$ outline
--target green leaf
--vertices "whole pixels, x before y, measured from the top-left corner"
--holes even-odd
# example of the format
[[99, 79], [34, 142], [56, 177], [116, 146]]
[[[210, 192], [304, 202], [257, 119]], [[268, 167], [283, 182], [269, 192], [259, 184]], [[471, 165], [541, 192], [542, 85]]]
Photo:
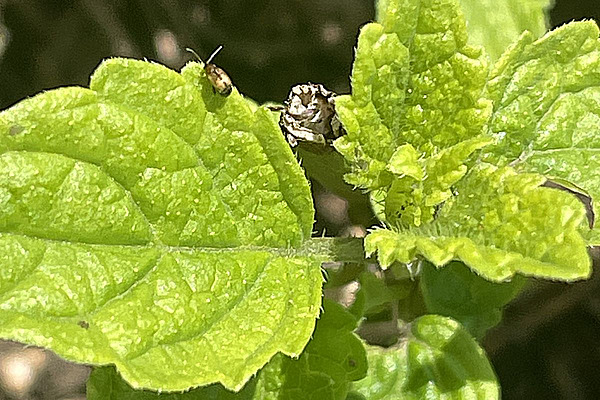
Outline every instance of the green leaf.
[[[351, 382], [364, 378], [367, 370], [366, 353], [361, 341], [352, 332], [356, 327], [356, 319], [338, 304], [325, 299], [323, 313], [318, 321], [312, 338], [299, 359], [291, 359], [280, 354], [275, 356], [260, 372], [256, 378], [252, 379], [237, 393], [233, 393], [216, 384], [205, 387], [193, 389], [184, 393], [161, 393], [131, 388], [112, 367], [95, 368], [87, 384], [87, 395], [89, 400], [151, 400], [157, 398], [169, 400], [220, 400], [283, 399], [294, 400], [315, 399], [322, 400], [345, 399]], [[180, 368], [185, 367], [185, 361]]]
[[[348, 134], [335, 141], [335, 147], [351, 162], [353, 169], [345, 178], [349, 183], [372, 190], [389, 186], [393, 178], [392, 172], [401, 166], [405, 173], [410, 171], [398, 164], [397, 147], [408, 144], [418, 152], [419, 157], [427, 157], [439, 151], [480, 135], [491, 111], [491, 103], [481, 98], [487, 75], [487, 64], [481, 51], [467, 45], [466, 26], [456, 0], [389, 0], [378, 2], [377, 21], [361, 28], [352, 75], [352, 95], [336, 97], [336, 108]], [[419, 169], [413, 166], [409, 176], [420, 176]]]
[[[537, 172], [555, 180], [564, 179], [568, 182], [575, 182], [583, 187], [579, 192], [595, 200], [590, 205], [596, 220], [600, 213], [600, 206], [598, 202], [600, 198], [600, 158], [597, 153], [600, 148], [590, 142], [590, 144], [582, 144], [582, 147], [572, 146], [562, 149], [535, 150], [515, 166], [517, 170], [528, 172]], [[595, 224], [593, 229], [589, 229], [589, 220], [587, 218], [580, 228], [589, 245], [600, 246], [600, 230]]]
[[[588, 231], [581, 204], [576, 197], [560, 190], [539, 187], [547, 179], [540, 175], [515, 173], [509, 169], [494, 170], [491, 166], [484, 166], [471, 174], [468, 182], [449, 179], [445, 189], [442, 184], [427, 194], [407, 177], [394, 180], [386, 195], [377, 192], [376, 198], [385, 203], [385, 218], [397, 232], [376, 232], [367, 238], [367, 251], [378, 251], [383, 264], [388, 266], [392, 261], [410, 262], [420, 255], [440, 267], [453, 259], [463, 261], [478, 274], [493, 281], [503, 281], [516, 273], [565, 280], [573, 280], [590, 276], [590, 260], [580, 233]], [[487, 95], [495, 104], [489, 128], [498, 144], [486, 148], [485, 160], [514, 165], [517, 171], [536, 171], [549, 177], [568, 180], [594, 196], [594, 173], [586, 174], [583, 169], [593, 171], [596, 165], [584, 152], [570, 157], [560, 152], [565, 148], [571, 149], [579, 144], [594, 150], [598, 116], [593, 111], [598, 103], [593, 94], [599, 78], [598, 27], [591, 22], [569, 24], [534, 42], [531, 34], [525, 34], [496, 64], [487, 87]], [[450, 168], [448, 178], [460, 178], [461, 168]], [[442, 210], [423, 207], [446, 200]], [[427, 173], [437, 184], [440, 173]], [[593, 243], [599, 235], [594, 233], [586, 238]], [[433, 222], [435, 211], [440, 213]], [[456, 196], [450, 199], [453, 189]], [[411, 225], [418, 227], [409, 231]]]
[[[438, 205], [449, 199], [452, 195], [452, 186], [458, 182], [467, 172], [465, 161], [475, 151], [491, 143], [491, 139], [484, 137], [476, 137], [442, 150], [433, 156], [414, 162], [413, 153], [403, 157], [404, 150], [408, 145], [399, 147], [392, 159], [389, 169], [396, 174], [400, 173], [393, 181], [385, 196], [385, 221], [393, 225], [398, 225], [407, 227], [416, 226], [432, 221]], [[410, 172], [411, 165], [418, 167], [420, 172], [420, 179]], [[398, 161], [402, 157], [409, 162]]]
[[460, 0], [461, 7], [467, 21], [467, 28], [469, 36], [469, 44], [483, 46], [493, 60], [498, 59], [507, 48], [526, 30], [531, 32], [535, 38], [540, 37], [547, 31], [548, 19], [545, 12], [553, 5], [554, 0]]
[[194, 400], [250, 400], [254, 399], [255, 380], [251, 380], [240, 392], [235, 393], [228, 391], [221, 386], [216, 384], [201, 388], [193, 389], [187, 392], [179, 393], [161, 393], [144, 390], [134, 389], [125, 382], [119, 375], [114, 367], [98, 367], [93, 370], [87, 383], [87, 391], [86, 389], [87, 400]]
[[[513, 164], [518, 171], [536, 172], [553, 179], [563, 179], [580, 187], [597, 201], [600, 197], [600, 177], [597, 172], [600, 168], [600, 159], [597, 154], [600, 143], [598, 132], [600, 125], [600, 43], [598, 39], [599, 30], [595, 23], [590, 21], [567, 24], [534, 42], [531, 35], [523, 35], [519, 42], [497, 63], [489, 87], [489, 94], [495, 101], [495, 110], [491, 125], [494, 135], [499, 138], [499, 145], [490, 148], [488, 159], [500, 159]], [[590, 244], [600, 244], [600, 234], [597, 229], [590, 231], [586, 224], [581, 228]], [[597, 216], [600, 211], [597, 203], [594, 208]]]
[[377, 250], [379, 261], [384, 268], [395, 262], [408, 263], [421, 256], [440, 268], [452, 260], [460, 260], [485, 279], [496, 281], [504, 281], [518, 274], [571, 281], [588, 277], [591, 272], [591, 262], [578, 226], [586, 219], [583, 205], [573, 196], [563, 191], [539, 186], [546, 180], [538, 174], [518, 174], [508, 167], [498, 169], [490, 165], [482, 164], [456, 185], [457, 196], [444, 206], [436, 220], [419, 228], [392, 230], [377, 230], [367, 235], [365, 247], [368, 256]]
[[458, 262], [452, 262], [442, 268], [437, 268], [429, 263], [424, 263], [420, 281], [420, 286], [427, 309], [429, 313], [451, 317], [459, 322], [476, 338], [481, 338], [488, 329], [499, 323], [502, 317], [502, 308], [519, 293], [526, 281], [518, 276], [514, 277], [512, 281], [504, 283], [498, 283], [490, 282], [479, 277], [463, 264]]
[[435, 315], [427, 315], [419, 318], [407, 326], [405, 337], [398, 345], [386, 349], [373, 346], [368, 347], [369, 372], [366, 378], [352, 385], [352, 394], [370, 400], [415, 399], [454, 399], [458, 400], [483, 399], [488, 400], [500, 398], [500, 391], [495, 375], [485, 354], [475, 341], [459, 323], [451, 319]]
[[[490, 129], [498, 141], [498, 145], [486, 149], [498, 158], [510, 162], [516, 160], [536, 142], [547, 147], [553, 147], [570, 139], [574, 129], [567, 129], [578, 122], [577, 108], [580, 112], [586, 108], [573, 106], [588, 96], [593, 103], [593, 93], [600, 80], [600, 57], [599, 30], [594, 22], [587, 21], [567, 24], [549, 33], [535, 42], [533, 35], [526, 33], [504, 54], [494, 67], [487, 88], [487, 96], [494, 101], [494, 110], [490, 125]], [[590, 138], [589, 132], [587, 137], [574, 137], [576, 142]]]
[[406, 144], [397, 148], [391, 157], [387, 169], [394, 174], [400, 176], [407, 176], [419, 181], [423, 180], [425, 173], [422, 166], [418, 162], [419, 155], [412, 145]]
[[360, 314], [375, 313], [381, 311], [382, 307], [394, 302], [398, 303], [398, 300], [406, 298], [410, 295], [412, 282], [408, 280], [400, 280], [392, 285], [385, 283], [387, 282], [370, 271], [366, 271], [361, 274], [359, 279], [360, 285], [360, 289], [356, 296], [362, 296], [364, 304], [362, 306], [364, 311]]
[[283, 399], [292, 400], [296, 399], [301, 400], [342, 400], [346, 398], [351, 382], [361, 379], [366, 375], [367, 367], [366, 353], [363, 344], [353, 331], [356, 327], [356, 319], [340, 305], [326, 299], [324, 299], [324, 311], [319, 319], [312, 339], [298, 360], [278, 355], [261, 371], [256, 384], [255, 398], [267, 400]]
[[391, 0], [378, 2], [377, 22], [364, 26], [360, 33], [352, 76], [352, 95], [336, 97], [336, 108], [348, 134], [335, 142], [336, 147], [352, 166], [352, 171], [344, 176], [348, 183], [370, 190], [373, 206], [378, 217], [392, 226], [418, 226], [432, 221], [438, 206], [452, 195], [451, 187], [465, 175], [470, 155], [493, 142], [482, 134], [491, 111], [491, 103], [482, 97], [487, 75], [487, 64], [481, 51], [467, 45], [465, 23], [456, 0]]
[[176, 391], [220, 381], [227, 388], [237, 390], [277, 352], [298, 357], [312, 334], [321, 299], [322, 276], [320, 266], [323, 256], [299, 247], [310, 237], [314, 212], [308, 183], [268, 110], [257, 108], [235, 91], [227, 98], [213, 94], [201, 64], [189, 63], [181, 75], [158, 64], [124, 59], [105, 60], [91, 79], [91, 89], [68, 87], [42, 93], [0, 113], [0, 337], [51, 348], [66, 359], [89, 364], [115, 364], [123, 377], [134, 387]]

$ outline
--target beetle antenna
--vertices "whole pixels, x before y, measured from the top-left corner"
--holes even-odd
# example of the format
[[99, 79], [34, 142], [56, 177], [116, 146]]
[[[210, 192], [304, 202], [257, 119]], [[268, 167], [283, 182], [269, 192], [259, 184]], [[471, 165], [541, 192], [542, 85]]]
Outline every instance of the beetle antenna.
[[194, 50], [190, 48], [186, 48], [185, 50], [194, 55], [198, 60], [202, 62], [202, 60], [198, 54]]
[[220, 51], [223, 47], [223, 45], [220, 45], [210, 56], [206, 63], [206, 64], [210, 64], [214, 58]]

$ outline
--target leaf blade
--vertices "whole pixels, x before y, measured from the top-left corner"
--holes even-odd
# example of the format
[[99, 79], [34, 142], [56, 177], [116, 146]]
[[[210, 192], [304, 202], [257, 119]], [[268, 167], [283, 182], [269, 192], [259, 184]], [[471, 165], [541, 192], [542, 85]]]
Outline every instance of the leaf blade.
[[[490, 127], [492, 132], [498, 139], [498, 144], [488, 148], [486, 158], [514, 165], [519, 171], [541, 173], [550, 178], [566, 180], [584, 189], [595, 199], [599, 196], [594, 172], [598, 163], [594, 154], [598, 141], [594, 133], [600, 124], [597, 119], [599, 70], [598, 57], [600, 50], [597, 25], [590, 21], [569, 23], [534, 41], [532, 35], [524, 34], [516, 44], [499, 60], [494, 69], [488, 90], [489, 96], [495, 100], [495, 108]], [[600, 241], [597, 229], [591, 231], [583, 225], [582, 230], [591, 245]]]
[[[28, 277], [2, 294], [0, 307], [2, 322], [0, 336], [51, 348], [66, 358], [78, 362], [101, 364], [114, 363], [128, 382], [135, 387], [158, 388], [166, 390], [181, 390], [220, 381], [227, 387], [237, 389], [277, 351], [294, 356], [299, 355], [312, 331], [319, 309], [322, 279], [319, 259], [310, 260], [306, 257], [284, 257], [272, 254], [267, 250], [228, 250], [196, 251], [175, 249], [158, 251], [154, 248], [128, 248], [129, 263], [123, 266], [133, 268], [126, 277], [114, 263], [124, 261], [124, 250], [102, 245], [78, 245], [47, 242], [37, 268], [31, 268]], [[188, 359], [198, 361], [186, 367], [185, 374], [179, 369], [166, 371], [155, 366]], [[82, 279], [104, 288], [104, 296], [99, 296], [98, 291], [78, 284]], [[139, 251], [147, 252], [145, 269], [140, 268]], [[31, 246], [40, 245], [40, 239], [25, 239]], [[244, 337], [243, 343], [235, 342], [237, 337]], [[2, 235], [3, 242], [12, 239]]]
[[452, 318], [459, 322], [476, 338], [481, 339], [487, 330], [498, 324], [501, 320], [503, 307], [518, 294], [527, 280], [516, 276], [510, 282], [496, 283], [487, 281], [476, 275], [463, 264], [456, 262], [452, 262], [442, 268], [437, 268], [427, 262], [423, 265], [419, 283], [428, 313], [441, 315]]
[[346, 398], [351, 383], [364, 377], [367, 370], [367, 363], [365, 350], [362, 341], [352, 332], [356, 327], [356, 319], [340, 305], [327, 299], [324, 302], [324, 310], [318, 322], [312, 339], [299, 359], [290, 359], [286, 357], [277, 356], [263, 369], [257, 379], [255, 397], [262, 399], [287, 399], [342, 400]]
[[546, 12], [553, 6], [554, 0], [511, 0], [493, 1], [485, 0], [481, 1], [461, 0], [461, 6], [466, 18], [469, 35], [469, 42], [475, 45], [483, 46], [493, 60], [498, 59], [509, 46], [525, 31], [530, 31], [536, 37], [542, 36], [546, 31], [549, 24]]
[[[220, 381], [229, 389], [238, 389], [277, 352], [297, 357], [308, 341], [318, 315], [323, 279], [320, 268], [324, 255], [299, 248], [311, 233], [313, 212], [308, 183], [275, 124], [265, 110], [255, 109], [235, 91], [226, 99], [213, 94], [200, 66], [194, 64], [182, 75], [156, 64], [115, 58], [102, 64], [92, 78], [92, 89], [62, 88], [40, 94], [0, 113], [0, 155], [7, 178], [0, 180], [1, 246], [8, 251], [0, 257], [1, 336], [51, 348], [69, 360], [95, 364], [114, 364], [132, 386], [176, 391]], [[181, 360], [196, 360], [180, 371]], [[27, 219], [35, 217], [40, 221], [30, 224]]]

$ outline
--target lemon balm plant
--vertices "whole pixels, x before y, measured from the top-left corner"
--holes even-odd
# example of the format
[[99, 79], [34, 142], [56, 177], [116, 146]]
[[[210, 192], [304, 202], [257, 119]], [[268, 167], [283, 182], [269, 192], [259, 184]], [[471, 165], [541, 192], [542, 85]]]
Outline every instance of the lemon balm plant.
[[[599, 243], [591, 201], [600, 191], [597, 150], [600, 107], [600, 46], [596, 24], [576, 21], [544, 35], [543, 1], [379, 0], [376, 21], [361, 28], [352, 75], [352, 94], [335, 97], [336, 112], [347, 134], [333, 141], [340, 170], [348, 184], [367, 194], [380, 223], [364, 239], [311, 238], [314, 211], [308, 182], [278, 125], [278, 114], [241, 96], [234, 88], [227, 98], [214, 92], [202, 63], [191, 62], [179, 73], [154, 63], [120, 58], [104, 61], [93, 74], [89, 88], [64, 87], [22, 101], [0, 114], [0, 337], [49, 348], [66, 359], [95, 366], [88, 385], [88, 399], [296, 399], [499, 398], [499, 387], [492, 368], [475, 339], [499, 321], [501, 309], [519, 290], [526, 276], [568, 281], [588, 278], [592, 266], [586, 247]], [[351, 308], [323, 298], [324, 261], [353, 262], [362, 286]], [[353, 332], [383, 304], [393, 304], [400, 339], [387, 348], [368, 344]], [[414, 291], [388, 286], [363, 267], [372, 255], [382, 269], [411, 272], [422, 306], [403, 311]], [[484, 17], [494, 8], [494, 24]]]

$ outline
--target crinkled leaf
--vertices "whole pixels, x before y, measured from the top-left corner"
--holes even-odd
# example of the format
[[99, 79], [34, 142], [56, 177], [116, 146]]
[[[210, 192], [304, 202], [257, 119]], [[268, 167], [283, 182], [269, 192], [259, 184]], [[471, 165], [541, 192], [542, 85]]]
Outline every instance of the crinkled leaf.
[[[518, 170], [541, 173], [548, 177], [567, 180], [586, 191], [596, 201], [595, 210], [599, 212], [597, 201], [600, 197], [600, 177], [597, 172], [600, 168], [600, 159], [597, 154], [600, 142], [600, 89], [600, 47], [598, 26], [592, 22], [578, 22], [565, 25], [534, 42], [531, 35], [524, 34], [518, 43], [504, 55], [495, 68], [489, 87], [489, 94], [495, 101], [495, 109], [491, 127], [494, 134], [500, 139], [498, 145], [491, 148], [494, 158], [500, 158], [513, 163]], [[600, 245], [600, 234], [596, 228], [591, 233], [585, 223], [583, 228], [590, 243]]]
[[[594, 93], [592, 89], [597, 86], [600, 78], [600, 49], [598, 36], [599, 31], [594, 21], [570, 23], [549, 33], [535, 42], [533, 35], [526, 33], [508, 50], [496, 64], [492, 72], [487, 88], [487, 96], [494, 101], [494, 110], [490, 126], [494, 135], [500, 142], [487, 150], [507, 162], [515, 160], [535, 142], [548, 148], [556, 148], [557, 144], [569, 143], [571, 139], [576, 143], [590, 138], [591, 133], [583, 134], [583, 137], [572, 137], [573, 129], [567, 129], [566, 133], [561, 130], [579, 122], [578, 115], [570, 113], [578, 110], [567, 106], [574, 104]], [[581, 106], [579, 112], [587, 108]]]
[[[396, 168], [397, 160], [393, 155], [399, 146], [408, 143], [424, 157], [481, 134], [491, 111], [491, 105], [481, 97], [487, 74], [486, 62], [480, 51], [467, 45], [466, 27], [458, 3], [453, 0], [389, 0], [378, 2], [377, 22], [364, 26], [360, 33], [352, 75], [352, 95], [336, 97], [336, 108], [348, 134], [335, 142], [335, 147], [353, 164], [353, 171], [345, 176], [349, 183], [373, 190], [390, 185], [392, 178], [390, 171]], [[388, 168], [391, 158], [393, 164]]]
[[93, 370], [87, 383], [87, 387], [86, 394], [87, 400], [196, 400], [250, 400], [254, 399], [254, 393], [255, 381], [251, 379], [242, 390], [236, 393], [231, 392], [225, 389], [220, 385], [216, 384], [180, 393], [161, 393], [133, 388], [122, 379], [114, 367], [98, 367]]
[[459, 0], [466, 18], [470, 44], [483, 46], [492, 59], [498, 59], [507, 48], [526, 30], [532, 32], [535, 37], [540, 37], [545, 33], [548, 25], [545, 11], [553, 5], [554, 0]]
[[[427, 222], [432, 218], [414, 205], [428, 197], [417, 191], [407, 196], [406, 185], [399, 191], [392, 187], [385, 202], [386, 207], [394, 200], [393, 208], [400, 216], [399, 233], [379, 232], [367, 239], [387, 263], [396, 260], [407, 262], [420, 255], [440, 266], [453, 259], [461, 260], [486, 279], [503, 280], [517, 273], [568, 280], [589, 276], [590, 265], [584, 242], [577, 230], [587, 230], [587, 221], [583, 218], [582, 205], [574, 195], [571, 200], [558, 190], [538, 187], [546, 180], [540, 175], [508, 175], [501, 170], [491, 180], [485, 177], [490, 174], [474, 173], [470, 183], [458, 182], [456, 186], [456, 198], [448, 199], [436, 221], [411, 231], [404, 229], [411, 223]], [[562, 158], [560, 151], [585, 143], [584, 147], [593, 148], [595, 142], [594, 135], [597, 126], [593, 91], [598, 77], [598, 29], [594, 23], [587, 22], [567, 25], [534, 42], [531, 34], [526, 34], [497, 62], [487, 88], [489, 98], [494, 101], [494, 111], [490, 127], [499, 143], [488, 150], [487, 159], [515, 165], [518, 170], [539, 172], [547, 176], [569, 180], [594, 196], [592, 184], [585, 185], [582, 168], [595, 169], [594, 161], [579, 153], [578, 162], [571, 165], [576, 156]], [[578, 131], [571, 127], [585, 127]], [[386, 219], [391, 219], [385, 209]]]
[[363, 344], [353, 331], [356, 327], [356, 321], [355, 317], [338, 304], [325, 299], [323, 313], [318, 321], [313, 337], [299, 359], [291, 359], [278, 354], [260, 373], [256, 383], [255, 399], [270, 400], [281, 399], [296, 400], [324, 400], [345, 399], [352, 381], [360, 380], [366, 375], [367, 367], [366, 353]]
[[465, 24], [458, 3], [453, 0], [391, 0], [378, 2], [378, 22], [366, 25], [360, 33], [352, 77], [352, 95], [336, 97], [336, 107], [348, 134], [336, 141], [335, 146], [351, 163], [352, 171], [344, 177], [350, 184], [372, 190], [372, 199], [377, 216], [392, 225], [418, 226], [433, 219], [437, 206], [452, 195], [451, 186], [463, 177], [467, 170], [465, 163], [473, 152], [492, 142], [481, 134], [491, 112], [491, 105], [482, 96], [487, 74], [487, 65], [480, 51], [467, 45]]
[[504, 283], [496, 283], [485, 280], [475, 274], [463, 264], [458, 262], [452, 262], [442, 268], [437, 268], [429, 263], [424, 263], [420, 280], [420, 287], [428, 312], [432, 314], [437, 314], [450, 317], [458, 321], [476, 338], [481, 338], [487, 330], [499, 323], [502, 317], [502, 308], [519, 292], [526, 280], [518, 276], [514, 277], [512, 281]]
[[490, 165], [482, 164], [457, 184], [456, 189], [458, 195], [446, 204], [435, 221], [417, 228], [396, 230], [377, 230], [367, 235], [365, 247], [368, 255], [377, 251], [381, 266], [386, 267], [396, 261], [408, 263], [420, 256], [440, 267], [453, 260], [461, 260], [483, 278], [494, 281], [504, 281], [517, 273], [554, 279], [573, 280], [588, 277], [591, 271], [591, 262], [583, 239], [578, 229], [585, 218], [585, 211], [582, 204], [573, 196], [563, 191], [539, 186], [545, 181], [545, 177], [535, 174], [518, 174], [508, 167], [498, 169]]
[[407, 176], [419, 181], [423, 180], [425, 173], [424, 168], [418, 163], [419, 154], [412, 145], [406, 144], [397, 148], [392, 155], [389, 161], [387, 168], [389, 171], [395, 175], [402, 176]]
[[200, 64], [190, 63], [181, 74], [154, 63], [114, 58], [103, 63], [92, 77], [91, 89], [72, 87], [49, 91], [22, 102], [0, 114], [0, 337], [48, 347], [70, 360], [93, 364], [113, 364], [133, 387], [176, 390], [217, 382], [237, 390], [277, 352], [298, 356], [310, 337], [319, 308], [322, 282], [320, 258], [290, 246], [300, 246], [311, 234], [313, 211], [309, 187], [279, 129], [266, 110], [256, 108], [235, 91], [227, 98], [213, 94]]
[[[593, 213], [583, 223], [581, 229], [589, 245], [600, 245], [600, 229], [596, 226], [597, 219], [600, 214], [600, 158], [598, 154], [599, 148], [583, 144], [581, 149], [574, 146], [568, 148], [533, 151], [523, 162], [516, 165], [517, 170], [540, 173], [550, 178], [559, 178], [582, 185], [585, 189], [581, 191], [583, 198], [593, 199], [592, 203], [587, 205]], [[589, 229], [591, 220], [594, 224], [593, 229]]]
[[[430, 157], [415, 162], [412, 153], [405, 154], [406, 146], [402, 146], [393, 155], [390, 171], [396, 173], [406, 171], [395, 178], [385, 196], [385, 221], [393, 225], [399, 225], [407, 227], [420, 225], [432, 221], [438, 205], [442, 203], [452, 196], [452, 186], [458, 182], [467, 172], [465, 161], [473, 152], [491, 143], [489, 138], [483, 136], [464, 141], [445, 149]], [[420, 180], [415, 174], [409, 175], [411, 168], [416, 171], [415, 165], [421, 171]], [[404, 156], [405, 163], [399, 160]]]
[[426, 315], [416, 320], [407, 327], [404, 339], [397, 345], [386, 349], [373, 346], [367, 348], [369, 367], [368, 376], [352, 385], [352, 393], [369, 400], [422, 399], [491, 400], [500, 398], [500, 390], [493, 370], [484, 352], [475, 341], [459, 323], [451, 319], [435, 315]]

